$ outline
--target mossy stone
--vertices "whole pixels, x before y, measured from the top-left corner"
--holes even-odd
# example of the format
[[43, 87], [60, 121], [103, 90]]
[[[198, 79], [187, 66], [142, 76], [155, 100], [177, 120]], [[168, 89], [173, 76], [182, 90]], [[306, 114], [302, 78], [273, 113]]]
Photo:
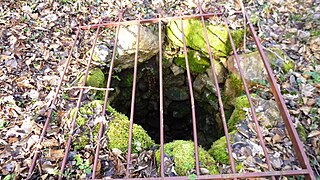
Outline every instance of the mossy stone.
[[[191, 141], [179, 140], [177, 140], [172, 142], [164, 144], [164, 152], [168, 155], [174, 159], [175, 167], [175, 169], [178, 175], [181, 176], [189, 175], [190, 170], [194, 169], [195, 167], [194, 147], [194, 143]], [[210, 174], [218, 174], [218, 173], [215, 161], [210, 155], [208, 152], [203, 149], [204, 148], [199, 147], [198, 149], [199, 157], [199, 162], [200, 166], [209, 170]], [[159, 149], [156, 153], [156, 159], [159, 165], [160, 163], [160, 152]]]
[[228, 152], [226, 148], [227, 148], [226, 137], [224, 136], [214, 142], [213, 143], [211, 147], [208, 152], [215, 160], [223, 164], [225, 164], [229, 165], [230, 163]]
[[[75, 149], [80, 150], [85, 148], [85, 146], [89, 144], [91, 135], [92, 133], [92, 140], [94, 143], [97, 139], [97, 136], [100, 126], [99, 124], [95, 124], [88, 117], [94, 115], [92, 114], [97, 114], [101, 112], [102, 108], [102, 104], [97, 101], [93, 101], [81, 107], [80, 108], [77, 116], [76, 123], [76, 128], [79, 132], [74, 135], [74, 140], [72, 141], [72, 145], [73, 145]], [[70, 123], [73, 119], [75, 115], [76, 109], [76, 108], [75, 108], [70, 111]]]
[[[209, 24], [210, 23], [205, 22], [206, 27], [211, 51], [214, 56], [228, 56], [232, 50], [231, 45], [229, 41], [228, 33], [226, 27], [222, 26], [218, 26]], [[183, 25], [186, 42], [186, 46], [191, 48], [202, 52], [208, 55], [208, 53], [204, 31], [201, 20], [192, 19], [194, 20], [183, 20]], [[168, 38], [173, 42], [176, 46], [183, 47], [182, 35], [181, 30], [182, 30], [181, 25], [181, 21], [170, 21], [166, 29]], [[242, 40], [244, 34], [244, 30], [231, 30], [231, 34], [233, 38], [235, 45], [238, 46]]]
[[[92, 142], [96, 142], [99, 129], [99, 124], [93, 124], [96, 122], [93, 122], [95, 118], [89, 118], [94, 115], [101, 114], [103, 106], [103, 101], [99, 100], [95, 100], [91, 102], [81, 107], [80, 107], [78, 115], [76, 122], [77, 127], [81, 132], [76, 135], [72, 145], [78, 150], [84, 149], [84, 147], [90, 143], [90, 137], [92, 138]], [[107, 111], [110, 112], [110, 120], [108, 124], [106, 133], [108, 138], [108, 148], [112, 149], [115, 148], [119, 149], [123, 152], [128, 152], [128, 147], [129, 125], [130, 121], [128, 119], [125, 115], [118, 112], [109, 105], [107, 107]], [[140, 126], [135, 124], [133, 125], [132, 148], [132, 152], [135, 153], [140, 151], [146, 149], [150, 148], [154, 143], [154, 142], [144, 129]], [[76, 109], [72, 109], [70, 113], [70, 119], [72, 120], [75, 114]]]
[[[100, 88], [105, 87], [105, 78], [104, 74], [100, 68], [94, 68], [90, 70], [85, 84], [87, 86], [96, 87]], [[83, 82], [84, 76], [82, 77], [81, 78], [80, 82]]]
[[[244, 120], [246, 117], [246, 111], [244, 111], [244, 108], [248, 108], [250, 107], [249, 102], [246, 95], [242, 95], [244, 96], [237, 97], [235, 100], [235, 105], [234, 103], [235, 108], [229, 120], [228, 121], [228, 127], [229, 131], [231, 131], [235, 130], [235, 125], [236, 125], [238, 121]], [[251, 97], [255, 97], [258, 95], [254, 94], [251, 94]]]
[[[211, 66], [210, 65], [209, 59], [197, 51], [192, 50], [188, 50], [188, 53], [187, 51], [189, 65], [191, 72], [202, 73], [206, 72], [206, 69]], [[186, 66], [185, 55], [183, 54], [180, 55], [174, 58], [174, 63], [185, 69], [186, 69]]]
[[244, 88], [243, 83], [239, 77], [235, 74], [231, 73], [226, 81], [223, 93], [223, 97], [224, 103], [225, 104], [229, 105], [234, 104], [235, 98], [241, 96], [244, 92]]
[[[228, 153], [226, 140], [226, 136], [224, 136], [212, 143], [211, 147], [208, 151], [209, 154], [218, 162], [223, 164], [230, 165], [229, 155]], [[236, 131], [233, 131], [229, 133], [229, 135], [231, 143], [233, 142], [231, 134], [232, 135], [236, 133]]]
[[[108, 126], [109, 126], [107, 131], [108, 143], [108, 147], [111, 149], [115, 148], [119, 149], [123, 152], [127, 152], [128, 150], [129, 127], [130, 122], [127, 116], [118, 112], [110, 106], [109, 105], [107, 109], [112, 115], [112, 119], [109, 123]], [[155, 143], [154, 142], [144, 129], [139, 125], [135, 124], [133, 124], [132, 139], [132, 152], [134, 153], [139, 152], [143, 150], [151, 148]]]

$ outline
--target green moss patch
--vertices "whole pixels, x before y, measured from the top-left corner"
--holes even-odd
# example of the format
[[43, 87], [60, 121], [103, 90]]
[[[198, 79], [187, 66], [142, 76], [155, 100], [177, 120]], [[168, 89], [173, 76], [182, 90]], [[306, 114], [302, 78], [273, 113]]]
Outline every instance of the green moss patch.
[[[244, 120], [246, 117], [246, 110], [245, 112], [244, 108], [248, 108], [250, 107], [249, 102], [246, 95], [242, 95], [244, 96], [237, 97], [235, 100], [235, 105], [234, 103], [235, 108], [229, 120], [228, 121], [228, 127], [229, 131], [231, 131], [235, 130], [235, 125], [236, 125], [238, 121]], [[256, 97], [256, 95], [255, 94], [251, 94], [251, 97]]]
[[[227, 56], [232, 50], [231, 45], [229, 41], [228, 34], [226, 27], [222, 26], [218, 26], [212, 25], [206, 22], [205, 24], [207, 30], [210, 47], [212, 52], [214, 56]], [[203, 26], [201, 20], [182, 20], [183, 24], [185, 37], [187, 46], [193, 49], [198, 50], [206, 54], [208, 54]], [[166, 29], [168, 38], [173, 42], [176, 46], [183, 47], [182, 35], [181, 30], [182, 30], [180, 21], [170, 21]], [[242, 40], [244, 34], [244, 30], [231, 30], [231, 34], [236, 46], [238, 46]]]
[[[97, 68], [94, 68], [90, 70], [85, 84], [87, 86], [97, 87], [100, 88], [105, 87], [105, 78], [104, 74], [101, 69]], [[85, 76], [81, 77], [80, 82], [83, 82], [84, 78], [84, 77]]]
[[[123, 152], [127, 152], [128, 150], [129, 125], [130, 123], [129, 119], [125, 115], [118, 112], [114, 109], [112, 107], [108, 106], [107, 110], [112, 113], [112, 121], [110, 121], [108, 125], [109, 125], [107, 132], [108, 140], [108, 147], [111, 149], [115, 148], [119, 149]], [[140, 151], [143, 150], [151, 148], [155, 143], [147, 133], [140, 125], [135, 124], [133, 125], [132, 138], [132, 152], [135, 153]]]
[[[204, 73], [209, 66], [210, 68], [210, 63], [208, 58], [207, 58], [203, 55], [197, 51], [192, 50], [188, 50], [187, 55], [188, 55], [188, 59], [190, 70], [193, 72], [200, 73]], [[186, 65], [185, 58], [184, 54], [182, 54], [177, 57], [174, 58], [174, 63], [186, 69]]]
[[[103, 106], [103, 101], [95, 100], [81, 107], [79, 110], [78, 116], [76, 120], [76, 129], [78, 129], [76, 134], [74, 137], [73, 146], [78, 150], [82, 149], [91, 142], [95, 143], [96, 142], [99, 129], [99, 124], [95, 120], [100, 117], [97, 115], [101, 114]], [[118, 112], [109, 105], [106, 110], [111, 113], [107, 128], [106, 134], [108, 138], [108, 148], [112, 149], [115, 148], [119, 149], [123, 152], [128, 152], [128, 147], [129, 125], [130, 122], [126, 116]], [[150, 148], [154, 143], [154, 142], [144, 129], [140, 126], [135, 124], [133, 125], [132, 148], [132, 153], [138, 152], [142, 150]], [[70, 119], [72, 120], [75, 114], [76, 109], [72, 109], [70, 113]]]
[[[194, 143], [191, 141], [177, 140], [172, 142], [164, 144], [164, 152], [168, 155], [174, 159], [175, 169], [178, 175], [183, 176], [190, 174], [190, 170], [194, 169], [195, 167], [194, 146]], [[215, 161], [209, 154], [208, 152], [203, 149], [200, 146], [198, 150], [199, 154], [200, 167], [203, 167], [209, 170], [210, 174], [218, 174], [218, 173]], [[156, 159], [159, 165], [160, 163], [160, 152], [159, 149], [156, 153]]]

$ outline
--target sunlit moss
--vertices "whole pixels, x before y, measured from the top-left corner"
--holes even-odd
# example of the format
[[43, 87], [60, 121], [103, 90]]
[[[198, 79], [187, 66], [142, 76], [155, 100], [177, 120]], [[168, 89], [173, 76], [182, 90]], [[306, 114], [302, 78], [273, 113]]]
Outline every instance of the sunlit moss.
[[[231, 132], [232, 131], [235, 129], [235, 125], [236, 125], [238, 121], [244, 120], [246, 117], [246, 110], [245, 112], [244, 108], [248, 108], [250, 107], [249, 102], [246, 95], [242, 95], [244, 96], [237, 97], [235, 100], [235, 108], [229, 120], [228, 121], [228, 128]], [[251, 94], [251, 97], [256, 97], [256, 95], [255, 94]]]
[[[81, 107], [78, 114], [76, 121], [76, 127], [81, 132], [74, 136], [73, 146], [78, 150], [82, 149], [91, 142], [96, 142], [99, 128], [99, 124], [95, 124], [93, 116], [101, 113], [103, 106], [103, 101], [95, 100]], [[129, 122], [128, 118], [124, 115], [118, 112], [109, 105], [106, 110], [111, 114], [108, 124], [106, 134], [108, 138], [108, 146], [110, 149], [115, 148], [119, 149], [124, 152], [127, 152], [128, 148]], [[138, 152], [142, 150], [150, 148], [154, 143], [154, 142], [144, 129], [140, 126], [135, 124], [133, 126], [133, 133], [132, 140], [133, 144], [132, 148], [132, 152]], [[73, 119], [76, 109], [72, 109], [70, 113], [70, 119]]]
[[[218, 56], [227, 56], [232, 50], [227, 31], [226, 27], [220, 26], [212, 25], [206, 22], [206, 28], [208, 33], [208, 37], [211, 51], [212, 51], [213, 55]], [[206, 40], [201, 20], [182, 20], [183, 24], [186, 42], [187, 46], [195, 50], [198, 50], [208, 55], [208, 52], [206, 44]], [[176, 46], [183, 47], [182, 35], [181, 30], [182, 30], [180, 21], [170, 21], [167, 27], [167, 36]], [[238, 46], [242, 40], [244, 34], [244, 30], [231, 30], [231, 34], [233, 38], [235, 45]]]
[[[177, 140], [172, 142], [164, 144], [164, 152], [168, 155], [174, 159], [175, 169], [178, 175], [183, 176], [188, 175], [191, 170], [195, 168], [194, 146], [194, 143], [191, 141]], [[209, 154], [208, 152], [203, 149], [200, 146], [198, 150], [199, 154], [200, 167], [203, 167], [209, 170], [210, 174], [218, 174], [218, 173], [215, 161]], [[159, 149], [156, 153], [156, 159], [159, 165], [160, 163], [160, 152]]]

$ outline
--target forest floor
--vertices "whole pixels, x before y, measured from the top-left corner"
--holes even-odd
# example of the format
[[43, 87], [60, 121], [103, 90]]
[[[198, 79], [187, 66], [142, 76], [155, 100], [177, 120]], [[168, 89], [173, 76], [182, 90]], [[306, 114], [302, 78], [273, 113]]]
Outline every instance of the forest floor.
[[[94, 0], [86, 1], [76, 0], [40, 1], [36, 0], [30, 1], [11, 1], [5, 0], [0, 3], [0, 137], [0, 176], [10, 174], [22, 175], [26, 173], [26, 164], [30, 165], [33, 149], [38, 140], [58, 83], [60, 75], [72, 44], [75, 33], [72, 28], [77, 26], [79, 21], [83, 24], [95, 24], [101, 17], [107, 20], [117, 20], [118, 10], [122, 7], [129, 8], [123, 17], [127, 20], [136, 19], [139, 12], [145, 18], [155, 17], [158, 4], [154, 2], [140, 0], [134, 1], [124, 0], [120, 2], [113, 0]], [[299, 134], [313, 169], [318, 176], [320, 175], [320, 59], [320, 0], [307, 0], [302, 2], [297, 0], [248, 0], [243, 2], [257, 30], [258, 35], [265, 47], [277, 47], [283, 50], [295, 63], [295, 69], [285, 74], [277, 74], [276, 76], [291, 116], [296, 127], [300, 127]], [[88, 32], [81, 34], [84, 42], [76, 46], [76, 52], [67, 73], [66, 82], [72, 82], [85, 67], [82, 53], [89, 50], [94, 33]], [[180, 10], [190, 14], [199, 12], [192, 1], [164, 0], [164, 4], [160, 4], [166, 16], [173, 16]], [[220, 1], [216, 0], [206, 4], [204, 8], [208, 12], [218, 10], [216, 5], [223, 5], [228, 11], [241, 10], [240, 1]], [[53, 113], [55, 121], [50, 124], [55, 127], [54, 122], [58, 122], [68, 106], [67, 101], [59, 100], [59, 105], [63, 106]], [[64, 139], [59, 139], [59, 132], [51, 131], [57, 138], [46, 146], [49, 150], [51, 144], [64, 147]], [[64, 97], [63, 92], [58, 97]]]

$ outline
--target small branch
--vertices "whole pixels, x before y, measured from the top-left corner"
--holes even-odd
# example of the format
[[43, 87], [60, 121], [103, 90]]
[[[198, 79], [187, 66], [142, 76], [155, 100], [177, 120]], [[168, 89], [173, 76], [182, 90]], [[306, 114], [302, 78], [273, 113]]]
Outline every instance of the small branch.
[[72, 86], [74, 87], [63, 88], [63, 90], [66, 90], [77, 89], [75, 88], [80, 89], [90, 89], [104, 91], [112, 91], [115, 89], [111, 88], [100, 88], [88, 86]]

